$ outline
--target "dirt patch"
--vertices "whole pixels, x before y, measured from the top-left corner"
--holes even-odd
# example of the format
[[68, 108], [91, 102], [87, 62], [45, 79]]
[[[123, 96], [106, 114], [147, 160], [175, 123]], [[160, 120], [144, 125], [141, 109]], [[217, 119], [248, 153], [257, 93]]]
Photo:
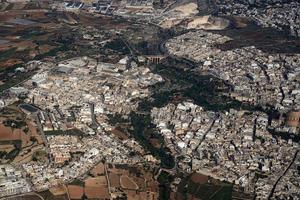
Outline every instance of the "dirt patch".
[[102, 163], [100, 163], [94, 167], [90, 172], [92, 175], [92, 176], [96, 177], [97, 176], [103, 175], [105, 172], [104, 164]]
[[9, 152], [13, 150], [15, 148], [13, 144], [3, 144], [1, 145], [0, 146], [0, 152]]
[[113, 134], [122, 140], [125, 140], [129, 138], [127, 134], [117, 129], [113, 129], [113, 130], [109, 132], [112, 134]]
[[18, 49], [15, 51], [23, 51], [27, 49], [34, 49], [38, 46], [36, 44], [31, 41], [20, 41], [22, 42], [18, 42], [16, 45], [15, 43], [15, 47]]
[[187, 28], [190, 29], [194, 29], [213, 30], [222, 30], [226, 28], [230, 25], [230, 21], [226, 19], [218, 17], [206, 16], [195, 16], [189, 23], [188, 21]]
[[147, 190], [153, 192], [158, 192], [159, 190], [159, 186], [158, 182], [157, 182], [153, 180], [149, 181], [147, 181]]
[[196, 8], [198, 8], [197, 4], [192, 2], [192, 3], [185, 4], [177, 7], [173, 10], [178, 11], [185, 14], [185, 15], [189, 15], [194, 14], [194, 15], [198, 13], [198, 9]]
[[85, 195], [90, 199], [97, 199], [95, 198], [102, 199], [109, 199], [109, 193], [107, 185], [107, 181], [105, 176], [100, 176], [96, 178], [90, 178], [85, 180], [85, 189], [84, 187]]
[[19, 59], [7, 59], [9, 60], [1, 61], [0, 64], [0, 68], [8, 68], [16, 65], [19, 64], [23, 63], [23, 61]]
[[198, 173], [194, 173], [191, 177], [191, 181], [193, 181], [195, 183], [199, 184], [203, 184], [207, 183], [208, 179], [209, 179], [208, 176], [203, 175]]
[[125, 175], [122, 175], [120, 178], [120, 182], [121, 186], [123, 189], [136, 190], [138, 189], [138, 186], [137, 185], [132, 179]]
[[109, 199], [110, 197], [109, 192], [107, 186], [99, 186], [97, 187], [85, 187], [85, 195], [86, 195], [88, 199]]
[[64, 186], [59, 186], [51, 188], [48, 190], [55, 196], [62, 195], [66, 194], [66, 190]]
[[140, 177], [137, 177], [133, 176], [135, 177], [130, 177], [137, 185], [140, 190], [145, 190], [146, 188], [145, 179]]
[[21, 10], [25, 7], [26, 3], [21, 3], [17, 2], [19, 3], [14, 3], [13, 6], [13, 8], [11, 9], [16, 10]]
[[113, 173], [109, 173], [109, 179], [111, 188], [112, 187], [120, 187], [120, 176], [117, 174]]
[[70, 199], [81, 199], [84, 193], [84, 191], [83, 187], [75, 185], [68, 185], [67, 188], [68, 188], [68, 192]]
[[125, 192], [127, 196], [127, 199], [130, 200], [145, 200], [143, 199], [151, 200], [155, 200], [159, 199], [157, 193], [145, 192], [141, 192], [129, 190], [126, 190]]
[[28, 137], [27, 139], [25, 134], [24, 136], [25, 133], [21, 130], [23, 129], [14, 129], [10, 127], [5, 126], [4, 124], [0, 124], [0, 130], [1, 134], [0, 141], [8, 141], [19, 140], [23, 140], [26, 144], [28, 141]]
[[42, 144], [42, 140], [40, 135], [38, 135], [36, 128], [33, 124], [20, 128], [14, 128], [3, 125], [5, 124], [0, 124], [0, 130], [1, 134], [0, 138], [0, 142], [3, 141], [3, 142], [7, 141], [22, 141], [22, 148], [35, 144]]
[[55, 47], [48, 45], [42, 45], [38, 47], [38, 50], [39, 54], [44, 54], [55, 48]]
[[90, 178], [85, 180], [85, 187], [96, 187], [100, 186], [107, 185], [107, 181], [105, 176], [100, 176], [96, 178]]

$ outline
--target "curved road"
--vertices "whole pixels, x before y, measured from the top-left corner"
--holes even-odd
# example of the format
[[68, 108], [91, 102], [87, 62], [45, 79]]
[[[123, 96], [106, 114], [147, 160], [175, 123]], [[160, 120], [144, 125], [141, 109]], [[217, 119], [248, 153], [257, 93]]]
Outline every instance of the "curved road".
[[37, 193], [33, 192], [30, 192], [30, 193], [15, 195], [7, 197], [0, 198], [0, 200], [15, 200], [15, 198], [19, 197], [21, 198], [25, 196], [36, 196], [40, 198], [41, 200], [45, 200], [42, 196]]

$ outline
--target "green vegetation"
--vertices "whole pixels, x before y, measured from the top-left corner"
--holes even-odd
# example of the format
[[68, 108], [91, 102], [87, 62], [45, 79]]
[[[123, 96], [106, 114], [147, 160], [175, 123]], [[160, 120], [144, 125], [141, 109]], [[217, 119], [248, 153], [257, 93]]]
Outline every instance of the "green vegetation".
[[76, 179], [69, 184], [70, 185], [75, 185], [79, 186], [84, 187], [84, 182], [80, 180]]
[[35, 59], [40, 60], [46, 57], [53, 57], [57, 55], [57, 53], [61, 51], [62, 52], [67, 51], [69, 50], [67, 46], [66, 45], [62, 45], [62, 46], [52, 49], [49, 51], [43, 54], [37, 55], [35, 58]]
[[155, 126], [151, 123], [151, 119], [150, 114], [148, 115], [144, 115], [135, 113], [131, 113], [130, 115], [131, 123], [134, 129], [129, 131], [131, 134], [140, 144], [142, 146], [153, 155], [161, 160], [161, 166], [165, 168], [170, 168], [174, 167], [175, 164], [173, 156], [170, 154], [168, 149], [163, 147], [159, 149], [153, 147], [149, 141], [153, 133], [156, 137], [160, 137], [160, 141], [163, 141], [163, 139], [158, 133], [155, 133]]
[[0, 151], [0, 159], [2, 159], [6, 157], [7, 153], [6, 151]]
[[15, 148], [21, 148], [22, 146], [22, 141], [20, 140], [7, 140], [5, 141], [0, 141], [0, 145], [4, 145], [11, 144], [15, 146]]
[[66, 131], [60, 130], [46, 131], [44, 132], [46, 136], [47, 135], [70, 135], [79, 136], [83, 136], [84, 134], [81, 130], [77, 129], [72, 129], [68, 130], [64, 130]]
[[9, 152], [0, 152], [0, 158], [12, 161], [16, 156], [18, 156], [21, 150], [22, 146], [22, 141], [20, 140], [13, 140], [9, 141], [2, 141], [1, 140], [0, 145], [7, 144], [12, 144], [14, 147], [14, 149]]
[[175, 164], [173, 156], [170, 154], [168, 149], [163, 146], [159, 149], [155, 148], [149, 141], [149, 139], [153, 137], [158, 138], [163, 144], [163, 138], [156, 131], [154, 124], [151, 123], [151, 120], [150, 113], [145, 115], [146, 114], [139, 114], [135, 112], [131, 112], [128, 120], [123, 118], [119, 115], [112, 115], [108, 116], [110, 117], [109, 121], [110, 123], [115, 125], [124, 123], [126, 124], [130, 123], [132, 125], [132, 129], [128, 129], [124, 132], [129, 132], [132, 137], [140, 143], [140, 145], [144, 147], [146, 151], [148, 151], [153, 155], [159, 159], [161, 160], [161, 166], [165, 168], [172, 168]]
[[9, 49], [4, 51], [0, 51], [0, 61], [6, 60], [7, 59], [15, 55], [15, 52], [17, 48], [11, 48]]
[[44, 31], [33, 29], [35, 30], [26, 31], [25, 30], [23, 34], [21, 34], [23, 39], [30, 39], [34, 37], [44, 35], [45, 33]]
[[37, 142], [37, 139], [35, 137], [31, 136], [30, 139], [31, 142], [33, 143]]
[[[31, 77], [35, 72], [35, 70], [31, 71], [30, 71], [23, 73], [16, 73], [14, 78], [8, 78], [7, 75], [9, 72], [5, 72], [2, 74], [6, 74], [5, 77], [7, 77], [3, 80], [6, 82], [2, 85], [0, 85], [0, 96], [3, 91], [8, 89], [14, 86]], [[22, 67], [23, 66], [22, 64], [19, 64], [9, 68], [10, 69], [14, 69], [18, 67]]]
[[170, 199], [170, 192], [171, 192], [170, 188], [170, 184], [173, 180], [173, 178], [168, 172], [164, 171], [162, 171], [158, 177], [158, 179], [157, 179], [160, 185], [159, 186], [159, 199], [162, 200], [166, 200]]
[[34, 152], [32, 156], [32, 159], [33, 161], [44, 162], [47, 160], [48, 156], [46, 151], [42, 150], [37, 150], [39, 151]]
[[232, 184], [226, 182], [222, 182], [209, 177], [209, 181], [204, 183], [203, 182], [201, 183], [202, 180], [199, 179], [199, 182], [194, 182], [190, 176], [187, 177], [183, 178], [180, 184], [179, 184], [177, 192], [179, 196], [184, 196], [185, 199], [188, 199], [188, 197], [192, 197], [196, 199], [215, 200], [231, 200], [232, 198]]
[[[217, 111], [228, 110], [232, 108], [239, 110], [241, 109], [246, 110], [256, 110], [261, 109], [256, 107], [249, 104], [243, 103], [226, 96], [221, 95], [224, 92], [230, 92], [230, 87], [226, 83], [221, 80], [209, 75], [200, 75], [195, 73], [191, 70], [192, 66], [188, 67], [191, 69], [186, 70], [173, 66], [169, 66], [175, 61], [168, 61], [171, 63], [165, 64], [161, 64], [156, 66], [153, 71], [172, 83], [172, 85], [177, 85], [181, 87], [169, 92], [171, 95], [175, 93], [179, 93], [183, 97], [188, 99], [192, 99], [197, 105], [201, 106], [207, 110]], [[186, 63], [181, 64], [186, 66]]]
[[[25, 130], [26, 128], [25, 126], [27, 125], [26, 122], [20, 119], [21, 120], [6, 119], [8, 120], [6, 120], [3, 122], [4, 126], [15, 128], [19, 129], [23, 127], [25, 127]], [[27, 128], [29, 131], [28, 127]]]
[[122, 118], [122, 115], [118, 113], [114, 113], [116, 114], [108, 114], [109, 122], [109, 123], [114, 124], [119, 124], [128, 123], [128, 119], [126, 119]]
[[196, 192], [197, 193], [192, 193], [196, 196], [202, 199], [213, 200], [231, 200], [232, 192], [232, 186], [224, 186], [208, 184], [204, 184], [206, 185], [201, 185]]
[[104, 48], [108, 48], [118, 52], [120, 52], [126, 55], [126, 54], [130, 54], [130, 51], [124, 42], [120, 39], [116, 39], [108, 43], [104, 46]]
[[7, 153], [5, 157], [5, 159], [13, 161], [12, 160], [19, 155], [21, 149], [13, 149], [13, 150]]

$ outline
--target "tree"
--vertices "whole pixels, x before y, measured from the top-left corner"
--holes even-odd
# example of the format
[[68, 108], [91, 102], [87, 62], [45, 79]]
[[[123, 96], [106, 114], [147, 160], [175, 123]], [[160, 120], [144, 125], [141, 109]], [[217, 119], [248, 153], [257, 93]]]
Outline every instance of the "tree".
[[31, 142], [33, 143], [37, 142], [37, 139], [35, 137], [31, 136], [30, 139]]
[[27, 133], [29, 132], [29, 128], [27, 126], [23, 129], [24, 133], [28, 134]]

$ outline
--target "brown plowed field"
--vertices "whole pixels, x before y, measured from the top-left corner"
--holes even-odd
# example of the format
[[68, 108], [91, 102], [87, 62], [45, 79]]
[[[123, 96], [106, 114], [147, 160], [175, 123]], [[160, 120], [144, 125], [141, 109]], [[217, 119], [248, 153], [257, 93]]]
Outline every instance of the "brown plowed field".
[[85, 194], [88, 198], [89, 199], [109, 199], [110, 196], [109, 193], [107, 186], [99, 186], [97, 187], [85, 187]]
[[117, 174], [113, 173], [109, 173], [110, 186], [113, 187], [120, 187], [120, 176]]
[[96, 178], [90, 178], [85, 180], [85, 187], [95, 187], [105, 185], [107, 185], [107, 181], [105, 176], [100, 176]]
[[208, 176], [203, 175], [198, 173], [194, 173], [191, 177], [191, 180], [195, 183], [199, 184], [203, 184], [207, 183], [208, 179]]
[[91, 174], [95, 177], [101, 175], [103, 175], [105, 173], [104, 164], [102, 163], [100, 163], [94, 167], [91, 171]]
[[68, 185], [68, 192], [71, 199], [81, 199], [84, 193], [84, 191], [83, 187], [75, 185]]

